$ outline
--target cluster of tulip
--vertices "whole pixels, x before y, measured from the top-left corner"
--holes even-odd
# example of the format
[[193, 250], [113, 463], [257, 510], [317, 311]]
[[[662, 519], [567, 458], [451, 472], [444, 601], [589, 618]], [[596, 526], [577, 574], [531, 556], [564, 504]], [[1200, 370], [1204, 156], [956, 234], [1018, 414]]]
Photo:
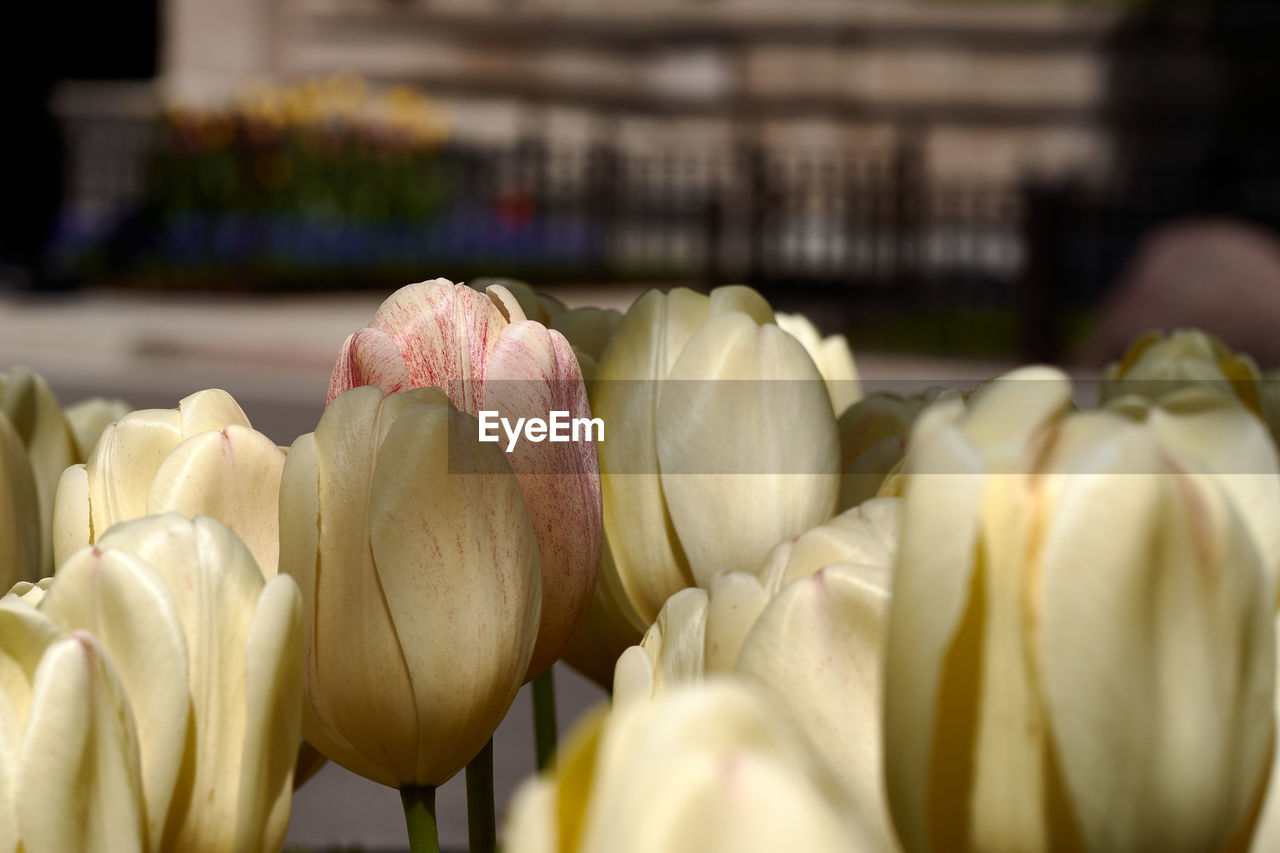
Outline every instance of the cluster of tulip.
[[[1272, 784], [1278, 710], [1276, 609], [1280, 598], [1280, 460], [1270, 427], [1280, 407], [1252, 362], [1198, 331], [1142, 338], [1105, 375], [1097, 408], [1077, 409], [1068, 377], [1053, 368], [1027, 367], [973, 389], [862, 395], [849, 347], [742, 287], [645, 294], [626, 313], [566, 307], [515, 282], [492, 282], [483, 292], [439, 279], [398, 290], [341, 349], [317, 429], [282, 449], [257, 432], [227, 393], [203, 390], [165, 412], [94, 400], [63, 412], [40, 378], [19, 370], [0, 376], [0, 573], [12, 591], [0, 601], [0, 852], [280, 850], [294, 789], [324, 758], [401, 791], [412, 850], [436, 850], [434, 789], [466, 767], [471, 801], [473, 850], [494, 847], [490, 738], [523, 683], [534, 682], [541, 773], [520, 786], [507, 817], [504, 846], [512, 853], [559, 851], [1267, 851], [1280, 845], [1280, 784]], [[533, 418], [557, 412], [603, 420], [608, 438], [501, 445], [479, 440], [478, 412]], [[588, 716], [556, 752], [548, 671], [561, 658], [613, 691], [612, 703]]]

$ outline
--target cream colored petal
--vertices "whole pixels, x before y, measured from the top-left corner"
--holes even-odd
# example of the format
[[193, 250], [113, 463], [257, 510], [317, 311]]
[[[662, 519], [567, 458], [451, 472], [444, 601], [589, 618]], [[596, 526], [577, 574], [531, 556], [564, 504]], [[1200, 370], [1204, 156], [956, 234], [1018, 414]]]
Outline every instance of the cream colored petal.
[[735, 672], [754, 681], [772, 704], [786, 710], [842, 775], [856, 810], [855, 824], [863, 833], [856, 848], [862, 851], [892, 851], [897, 849], [885, 798], [882, 764], [882, 653], [888, 605], [888, 591], [858, 567], [835, 565], [787, 586], [768, 604], [743, 641]]
[[[527, 677], [532, 678], [557, 660], [584, 617], [594, 591], [602, 537], [600, 478], [595, 436], [584, 434], [576, 441], [521, 441], [506, 456], [517, 476], [538, 542], [542, 581], [542, 609], [538, 641]], [[591, 419], [591, 413], [578, 364], [563, 336], [533, 322], [518, 322], [504, 328], [491, 355], [481, 393], [481, 406], [509, 418], [539, 418], [550, 421], [552, 411], [566, 413], [569, 419]]]
[[776, 324], [799, 341], [813, 360], [824, 380], [832, 402], [833, 411], [839, 415], [862, 396], [857, 372], [847, 340], [841, 335], [833, 335], [824, 339], [810, 320], [801, 314], [776, 313]]
[[732, 312], [745, 314], [758, 325], [775, 322], [775, 315], [768, 303], [762, 295], [753, 289], [742, 285], [730, 285], [714, 288], [708, 296], [708, 318]]
[[239, 405], [229, 393], [220, 389], [208, 389], [197, 392], [182, 399], [178, 405], [179, 419], [181, 434], [184, 439], [201, 432], [212, 430], [221, 430], [232, 425], [251, 427], [249, 420]]
[[1093, 452], [1124, 461], [1100, 474], [1066, 477], [1043, 546], [1043, 621], [1037, 651], [1058, 760], [1083, 840], [1093, 849], [1220, 850], [1248, 816], [1264, 777], [1273, 725], [1272, 698], [1276, 671], [1273, 614], [1259, 557], [1237, 512], [1212, 477], [1171, 473], [1130, 473], [1142, 459], [1135, 439], [1120, 456], [1102, 446]]
[[689, 340], [661, 393], [656, 421], [662, 491], [695, 579], [704, 587], [718, 571], [755, 571], [774, 545], [819, 523], [833, 514], [840, 480], [835, 419], [820, 376], [800, 344], [773, 325], [759, 326], [740, 313], [715, 316]]
[[148, 836], [152, 849], [160, 849], [165, 826], [186, 749], [191, 708], [187, 643], [172, 594], [158, 574], [145, 562], [129, 553], [102, 546], [80, 550], [59, 568], [56, 582], [40, 605], [41, 611], [67, 631], [82, 630], [93, 634], [112, 661], [125, 691], [142, 738], [139, 745], [142, 788], [147, 806]]
[[397, 344], [384, 330], [367, 328], [358, 331], [347, 338], [333, 369], [326, 401], [326, 405], [344, 391], [366, 385], [377, 386], [386, 393], [392, 393], [410, 388], [413, 384]]
[[370, 488], [369, 541], [377, 578], [411, 685], [413, 717], [406, 721], [384, 718], [381, 726], [400, 725], [403, 729], [393, 734], [402, 751], [392, 759], [397, 779], [403, 784], [440, 785], [457, 772], [483, 747], [507, 711], [527, 671], [537, 637], [541, 598], [537, 544], [520, 489], [503, 452], [496, 445], [477, 442], [477, 420], [443, 405], [422, 405], [398, 417], [382, 443]]
[[138, 765], [138, 737], [124, 692], [109, 661], [90, 634], [81, 632], [51, 645], [42, 660], [33, 684], [30, 714], [16, 769], [18, 786], [27, 805], [18, 810], [19, 830], [25, 851], [82, 851], [86, 853], [124, 853], [147, 850], [144, 805]]
[[[1270, 778], [1251, 841], [1246, 849], [1253, 853], [1269, 853], [1280, 848], [1280, 776], [1278, 776], [1276, 744], [1273, 739], [1270, 754]], [[1280, 720], [1280, 691], [1277, 691], [1274, 699], [1273, 712], [1273, 725]], [[1277, 659], [1280, 662], [1280, 631], [1276, 631]]]
[[[869, 526], [840, 522], [847, 516], [859, 514], [862, 507], [856, 507], [822, 525], [809, 530], [794, 540], [777, 546], [766, 561], [761, 580], [765, 588], [771, 593], [775, 593], [793, 581], [808, 577], [828, 565], [839, 563], [859, 564], [880, 567], [887, 574], [893, 560], [896, 541], [887, 541]], [[872, 501], [893, 503], [896, 499], [879, 498]]]
[[641, 643], [653, 663], [654, 671], [653, 679], [655, 695], [688, 683], [702, 680], [705, 670], [705, 653], [706, 631], [709, 597], [705, 589], [687, 588], [673, 595], [662, 608], [656, 621], [646, 633]]
[[[905, 850], [912, 851], [940, 850], [946, 839], [930, 838], [930, 784], [934, 754], [939, 745], [940, 710], [938, 704], [948, 654], [970, 606], [983, 483], [981, 454], [959, 431], [965, 408], [959, 401], [947, 401], [925, 412], [916, 425], [906, 466], [910, 472], [902, 507], [902, 536], [895, 565], [886, 651], [885, 688], [885, 766], [887, 791], [895, 826]], [[952, 754], [959, 756], [969, 747], [959, 732], [950, 731]], [[956, 809], [963, 808], [962, 788], [957, 784], [951, 796]], [[967, 646], [961, 650], [968, 657], [976, 652]]]
[[77, 464], [65, 469], [59, 481], [53, 509], [52, 540], [54, 564], [59, 566], [77, 550], [93, 542], [94, 537], [91, 514], [88, 475], [85, 464]]
[[55, 396], [43, 378], [26, 368], [19, 367], [0, 375], [0, 415], [7, 416], [25, 445], [36, 488], [38, 517], [40, 528], [40, 576], [52, 575], [53, 565], [51, 530], [54, 495], [63, 469], [79, 460], [73, 436]]
[[638, 644], [624, 650], [617, 660], [612, 683], [612, 700], [616, 707], [635, 700], [648, 700], [654, 695], [655, 669], [653, 658], [647, 650]]
[[727, 673], [732, 671], [737, 660], [743, 641], [770, 599], [770, 595], [755, 576], [749, 573], [736, 572], [718, 575], [711, 582], [706, 616], [705, 639], [705, 668], [707, 673]]
[[15, 714], [6, 695], [0, 690], [0, 850], [4, 853], [18, 853], [19, 835], [17, 803], [19, 799], [15, 769], [18, 763], [18, 754], [22, 733], [18, 726]]
[[119, 420], [133, 410], [124, 400], [95, 397], [81, 401], [66, 408], [64, 414], [73, 435], [78, 462], [83, 462], [91, 455], [92, 451], [103, 431], [108, 425]]
[[[381, 442], [395, 421], [409, 409], [429, 401], [447, 403], [441, 390], [414, 390], [384, 397], [377, 388], [363, 387], [343, 393], [326, 410], [313, 437], [317, 464], [319, 537], [310, 584], [299, 574], [300, 585], [313, 591], [304, 601], [308, 622], [306, 690], [310, 709], [304, 716], [304, 736], [333, 761], [382, 784], [397, 785], [393, 769], [416, 753], [416, 717], [412, 684], [369, 545], [371, 484]], [[282, 531], [282, 542], [296, 548], [312, 534]], [[294, 531], [316, 523], [316, 519], [300, 509]], [[307, 559], [303, 551], [291, 558], [293, 567]], [[372, 722], [370, 708], [378, 708], [378, 724]]]
[[243, 741], [234, 850], [249, 853], [282, 849], [289, 821], [301, 723], [303, 628], [302, 600], [296, 583], [288, 575], [269, 579], [263, 590], [245, 641], [243, 662], [247, 721]]
[[538, 777], [531, 777], [522, 782], [513, 795], [510, 804], [503, 839], [503, 849], [514, 853], [574, 853], [561, 847], [557, 829], [556, 813], [557, 801], [557, 789], [551, 781]]
[[21, 440], [6, 418], [0, 414], [0, 589], [8, 590], [12, 585], [22, 580], [33, 581], [40, 577], [41, 557], [41, 529], [38, 511], [38, 494], [33, 473]]
[[606, 422], [606, 440], [599, 444], [604, 530], [613, 552], [619, 583], [643, 625], [651, 624], [668, 596], [694, 583], [686, 558], [672, 528], [660, 483], [656, 439], [656, 421], [660, 386], [691, 334], [707, 319], [708, 297], [678, 287], [668, 295], [652, 290], [636, 301], [619, 325], [599, 362], [591, 400], [592, 413]]
[[630, 603], [621, 582], [607, 542], [602, 547], [601, 564], [597, 577], [596, 589], [583, 622], [567, 645], [562, 659], [579, 672], [606, 689], [613, 683], [615, 665], [624, 650], [640, 641], [645, 629]]
[[[179, 785], [172, 809], [182, 820], [168, 825], [163, 849], [227, 849], [234, 838], [243, 768], [242, 748], [246, 731], [247, 688], [244, 675], [246, 638], [263, 589], [263, 579], [247, 547], [223, 524], [206, 516], [192, 520], [170, 513], [120, 524], [98, 542], [99, 550], [115, 548], [130, 552], [151, 566], [171, 592], [187, 639], [189, 684], [195, 726], [186, 761], [193, 766], [189, 783]], [[296, 750], [296, 739], [288, 747]]]
[[[478, 289], [487, 296], [493, 305], [508, 322], [520, 322], [526, 320], [541, 322], [541, 313], [527, 285], [507, 279], [501, 284], [491, 284]], [[522, 287], [530, 295], [523, 302], [515, 293]], [[526, 302], [530, 305], [530, 309], [534, 311], [533, 315], [527, 314], [523, 306]]]
[[50, 645], [63, 638], [65, 632], [40, 611], [13, 595], [7, 595], [0, 599], [0, 693], [7, 697], [9, 708], [13, 715], [13, 730], [20, 732], [25, 730], [32, 699], [31, 688], [44, 654]]
[[12, 598], [34, 607], [38, 606], [52, 584], [53, 578], [47, 577], [35, 582], [21, 581], [14, 585], [5, 596], [5, 598]]
[[143, 517], [146, 513], [147, 497], [156, 473], [166, 457], [182, 440], [181, 421], [178, 409], [162, 410], [137, 410], [105, 429], [86, 465], [91, 520], [90, 529], [95, 541], [118, 521]]
[[147, 513], [179, 512], [189, 518], [206, 515], [216, 518], [232, 529], [248, 545], [265, 579], [277, 574], [279, 549], [279, 524], [278, 513], [280, 482], [285, 456], [265, 434], [234, 424], [220, 431], [207, 431], [188, 437], [162, 463], [152, 483], [147, 506]]

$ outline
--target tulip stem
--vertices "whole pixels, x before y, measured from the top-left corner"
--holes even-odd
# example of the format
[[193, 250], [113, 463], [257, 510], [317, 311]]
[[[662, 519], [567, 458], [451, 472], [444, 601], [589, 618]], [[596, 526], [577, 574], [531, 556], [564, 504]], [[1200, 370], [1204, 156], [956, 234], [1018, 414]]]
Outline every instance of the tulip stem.
[[553, 668], [548, 667], [545, 671], [534, 678], [532, 684], [535, 743], [538, 771], [545, 770], [553, 759], [557, 744], [557, 727]]
[[411, 853], [440, 853], [435, 807], [435, 786], [410, 786], [401, 789], [401, 797], [408, 831]]
[[466, 768], [468, 830], [470, 853], [494, 853], [496, 846], [496, 825], [494, 799], [493, 760], [493, 742], [491, 738]]

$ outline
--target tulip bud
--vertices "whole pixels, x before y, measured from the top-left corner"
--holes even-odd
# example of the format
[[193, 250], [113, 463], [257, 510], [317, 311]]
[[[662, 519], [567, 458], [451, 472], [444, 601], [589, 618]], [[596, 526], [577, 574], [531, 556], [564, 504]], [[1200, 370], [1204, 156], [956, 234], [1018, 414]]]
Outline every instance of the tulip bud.
[[1198, 329], [1181, 329], [1166, 336], [1155, 330], [1139, 336], [1128, 348], [1120, 361], [1111, 363], [1104, 372], [1100, 393], [1104, 402], [1129, 394], [1157, 401], [1167, 393], [1193, 385], [1215, 389], [1221, 393], [1236, 395], [1253, 413], [1261, 415], [1262, 405], [1259, 371], [1251, 356], [1235, 353], [1217, 337]]
[[0, 599], [0, 851], [77, 851], [111, 853], [149, 850], [138, 762], [138, 735], [120, 679], [95, 638], [87, 632], [65, 632], [34, 606], [11, 595]]
[[813, 853], [860, 850], [857, 831], [849, 825], [849, 800], [823, 760], [783, 716], [777, 715], [754, 693], [740, 685], [724, 682], [684, 688], [651, 702], [627, 703], [589, 719], [564, 745], [551, 775], [527, 781], [515, 794], [504, 846], [511, 853], [560, 850], [569, 853], [732, 850], [741, 853], [795, 849]]
[[167, 512], [177, 512], [190, 518], [206, 514], [226, 524], [247, 544], [265, 577], [276, 575], [279, 545], [277, 507], [284, 453], [267, 437], [253, 429], [243, 411], [225, 390], [205, 390], [184, 398], [176, 409], [134, 411], [106, 427], [86, 463], [66, 469], [59, 483], [54, 510], [53, 548], [59, 564], [119, 522]]
[[172, 512], [118, 524], [93, 547], [76, 552], [61, 568], [38, 608], [61, 627], [93, 633], [117, 667], [140, 731], [141, 774], [152, 850], [243, 851], [280, 850], [285, 840], [291, 803], [293, 774], [300, 734], [303, 621], [300, 592], [291, 577], [275, 577], [266, 582], [245, 544], [223, 524], [207, 516], [192, 521]]
[[415, 390], [384, 396], [377, 388], [361, 387], [342, 394], [328, 406], [315, 432], [295, 441], [287, 456], [280, 499], [282, 569], [299, 581], [308, 618], [305, 663], [304, 737], [326, 757], [365, 777], [393, 787], [438, 786], [469, 762], [493, 734], [523, 682], [536, 641], [541, 602], [537, 544], [519, 487], [504, 453], [496, 445], [477, 442], [477, 419], [453, 409], [440, 389]]
[[[1189, 452], [1191, 429], [1170, 411], [1172, 425], [1109, 410], [1068, 415], [1071, 388], [1065, 376], [1049, 368], [1029, 368], [982, 387], [966, 412], [957, 402], [941, 403], [923, 414], [912, 437], [889, 619], [885, 679], [885, 769], [893, 821], [906, 850], [1214, 850], [1245, 833], [1262, 792], [1271, 739], [1275, 664], [1272, 580], [1235, 484], [1202, 461], [1215, 459], [1212, 448]], [[1212, 410], [1219, 425], [1252, 421], [1247, 410], [1221, 397], [1224, 408]], [[1274, 482], [1275, 453], [1248, 460], [1248, 470]]]
[[593, 386], [593, 409], [611, 431], [600, 449], [605, 528], [620, 587], [639, 619], [633, 630], [652, 623], [665, 600], [690, 585], [706, 586], [719, 571], [754, 571], [775, 543], [800, 533], [832, 515], [838, 487], [838, 448], [831, 402], [820, 374], [800, 342], [774, 325], [772, 311], [761, 296], [748, 288], [728, 287], [705, 296], [683, 289], [645, 294], [632, 306], [609, 342]]
[[842, 335], [833, 335], [823, 338], [812, 322], [805, 315], [779, 312], [775, 314], [777, 326], [798, 340], [810, 356], [825, 382], [831, 399], [834, 413], [838, 416], [863, 397], [862, 390], [853, 356], [846, 338]]
[[54, 394], [42, 377], [26, 368], [19, 367], [0, 374], [0, 416], [6, 417], [15, 429], [28, 457], [35, 485], [39, 538], [39, 576], [47, 576], [53, 573], [52, 522], [56, 487], [60, 476], [66, 467], [79, 461], [72, 433]]
[[[489, 409], [514, 422], [519, 417], [547, 419], [552, 411], [568, 412], [568, 418], [588, 418], [590, 413], [581, 372], [572, 348], [562, 335], [526, 318], [521, 301], [502, 285], [493, 285], [484, 293], [440, 279], [403, 287], [382, 304], [368, 327], [347, 338], [331, 378], [329, 401], [348, 388], [374, 384], [387, 393], [412, 388], [441, 387], [459, 410], [472, 416]], [[527, 678], [537, 676], [559, 658], [570, 637], [583, 622], [595, 583], [601, 552], [601, 505], [596, 445], [591, 440], [561, 442], [519, 442], [509, 454], [537, 539], [542, 578], [541, 628]]]

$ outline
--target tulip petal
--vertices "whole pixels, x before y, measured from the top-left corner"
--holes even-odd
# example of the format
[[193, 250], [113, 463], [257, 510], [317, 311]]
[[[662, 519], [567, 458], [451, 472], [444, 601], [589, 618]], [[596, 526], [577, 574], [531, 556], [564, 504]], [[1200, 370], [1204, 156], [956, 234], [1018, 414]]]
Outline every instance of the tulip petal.
[[16, 716], [4, 692], [0, 690], [0, 850], [4, 853], [17, 853], [19, 841], [18, 828], [18, 795], [15, 769], [18, 763], [18, 752], [22, 734], [17, 722]]
[[240, 406], [228, 392], [220, 389], [206, 389], [190, 395], [179, 402], [178, 409], [182, 437], [186, 438], [208, 430], [221, 430], [231, 425], [237, 425], [249, 428], [251, 424]]
[[124, 693], [110, 664], [91, 635], [79, 631], [73, 636], [53, 643], [45, 653], [32, 686], [30, 713], [17, 767], [18, 789], [31, 805], [18, 811], [18, 824], [24, 850], [32, 851], [76, 851], [110, 853], [147, 850], [145, 811], [138, 767], [138, 738]]
[[177, 409], [161, 410], [137, 410], [105, 429], [86, 465], [92, 533], [95, 539], [102, 536], [116, 521], [144, 517], [147, 512], [147, 498], [151, 483], [165, 458], [182, 441], [180, 414]]
[[800, 343], [773, 325], [758, 326], [744, 314], [732, 313], [712, 317], [689, 341], [663, 387], [656, 416], [657, 444], [663, 494], [695, 579], [704, 587], [719, 570], [754, 572], [774, 545], [819, 523], [833, 514], [839, 486], [839, 462], [835, 418], [820, 376]]
[[868, 578], [858, 567], [834, 565], [787, 586], [767, 606], [746, 637], [737, 658], [736, 672], [754, 681], [774, 705], [786, 709], [843, 776], [857, 813], [853, 824], [864, 832], [856, 848], [862, 851], [896, 851], [896, 841], [889, 822], [882, 778], [881, 702], [882, 698], [881, 652], [886, 626], [888, 592], [877, 577]]
[[77, 550], [91, 543], [94, 538], [90, 506], [88, 473], [84, 464], [76, 464], [65, 469], [59, 481], [54, 505], [52, 531], [53, 556], [56, 565], [60, 566]]
[[640, 643], [653, 662], [655, 695], [683, 684], [702, 680], [705, 670], [705, 646], [708, 597], [707, 591], [699, 588], [686, 588], [672, 596], [660, 611], [658, 618]]
[[708, 673], [727, 673], [733, 670], [744, 640], [769, 600], [770, 595], [755, 576], [747, 573], [735, 572], [720, 575], [712, 580], [708, 602], [705, 633], [705, 668]]
[[286, 575], [270, 579], [264, 587], [246, 637], [244, 648], [245, 711], [246, 717], [234, 850], [247, 852], [282, 849], [288, 828], [301, 721], [300, 705], [304, 627], [301, 596], [294, 580]]
[[278, 510], [280, 482], [285, 456], [273, 442], [264, 435], [248, 427], [233, 424], [219, 431], [209, 430], [190, 436], [169, 454], [157, 471], [148, 496], [147, 515], [175, 511], [190, 518], [207, 514], [231, 528], [248, 545], [265, 579], [277, 574], [279, 554], [279, 529]]
[[[1244, 522], [1215, 478], [1181, 473], [1157, 473], [1158, 451], [1144, 432], [1120, 446], [1079, 441], [1076, 466], [1105, 474], [1069, 476], [1061, 487], [1043, 547], [1043, 598], [1054, 606], [1044, 608], [1037, 652], [1058, 760], [1083, 840], [1092, 849], [1218, 850], [1248, 816], [1264, 780], [1272, 728], [1275, 663], [1274, 627], [1263, 566]], [[1105, 457], [1110, 467], [1077, 458], [1086, 453]], [[1151, 531], [1146, 537], [1108, 534], [1128, 530]], [[1063, 452], [1074, 450], [1067, 436]]]
[[528, 667], [536, 640], [541, 601], [537, 543], [519, 486], [503, 453], [496, 445], [478, 442], [476, 418], [441, 405], [422, 405], [396, 419], [383, 440], [370, 486], [369, 539], [377, 580], [391, 620], [392, 641], [403, 657], [414, 706], [409, 720], [400, 722], [400, 731], [419, 731], [416, 741], [400, 742], [401, 752], [388, 758], [400, 784], [439, 785], [456, 773], [482, 748], [507, 711]]
[[381, 329], [364, 328], [349, 336], [344, 343], [332, 373], [326, 401], [326, 406], [341, 393], [352, 388], [368, 385], [378, 387], [386, 393], [393, 393], [412, 387], [412, 383], [399, 348], [391, 336]]
[[147, 805], [148, 835], [152, 849], [160, 849], [166, 821], [187, 744], [190, 705], [187, 643], [172, 594], [155, 571], [134, 555], [111, 549], [82, 549], [58, 570], [57, 580], [39, 608], [65, 630], [84, 630], [94, 635], [112, 661], [129, 700], [135, 721], [143, 737], [139, 745], [142, 788]]
[[34, 581], [40, 576], [41, 556], [41, 528], [37, 512], [38, 494], [34, 477], [25, 449], [15, 430], [4, 416], [0, 413], [0, 589], [6, 591], [14, 584], [22, 580]]
[[[542, 610], [538, 641], [527, 677], [532, 678], [557, 660], [584, 617], [594, 589], [600, 557], [602, 529], [599, 464], [594, 436], [588, 433], [576, 441], [519, 442], [507, 457], [518, 479], [538, 542], [542, 579]], [[549, 420], [552, 411], [567, 412], [570, 420], [592, 417], [577, 361], [563, 336], [536, 323], [519, 321], [504, 329], [492, 352], [479, 405], [511, 419], [522, 417]]]
[[[958, 399], [941, 402], [921, 415], [912, 437], [913, 449], [907, 460], [909, 474], [904, 498], [902, 536], [894, 572], [885, 666], [885, 751], [894, 758], [884, 766], [890, 805], [900, 840], [907, 851], [939, 850], [930, 841], [930, 782], [933, 765], [963, 767], [963, 760], [946, 765], [935, 759], [935, 753], [962, 756], [971, 746], [958, 731], [945, 741], [939, 734], [939, 697], [943, 687], [944, 664], [971, 603], [983, 481], [981, 455], [959, 430], [965, 407]], [[958, 808], [963, 808], [965, 784], [956, 778], [944, 780], [953, 787], [949, 795]], [[924, 525], [912, 526], [911, 519], [928, 519]]]

